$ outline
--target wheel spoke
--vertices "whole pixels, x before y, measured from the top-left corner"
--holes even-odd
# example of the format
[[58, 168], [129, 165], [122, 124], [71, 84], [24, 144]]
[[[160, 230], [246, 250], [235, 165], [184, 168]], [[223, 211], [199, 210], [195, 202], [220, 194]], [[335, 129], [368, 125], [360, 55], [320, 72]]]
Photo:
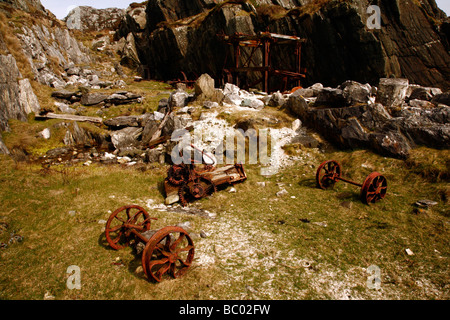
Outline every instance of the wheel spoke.
[[[161, 281], [162, 276], [168, 271], [171, 266], [171, 265], [170, 261], [168, 264], [168, 258], [167, 258], [160, 260], [151, 262], [148, 267], [148, 269], [158, 281]], [[155, 265], [162, 265], [156, 272], [152, 272], [151, 268], [152, 269]]]
[[126, 221], [121, 218], [117, 215], [116, 214], [115, 218], [123, 223], [126, 223]]
[[151, 270], [151, 268], [157, 265], [161, 265], [166, 263], [170, 260], [167, 258], [163, 258], [163, 259], [151, 261], [148, 266], [148, 269]]
[[375, 194], [370, 194], [369, 196], [369, 193], [366, 197], [367, 201], [367, 203], [371, 203], [375, 197]]
[[186, 246], [185, 248], [181, 248], [177, 250], [176, 251], [177, 254], [181, 253], [179, 252], [189, 251], [193, 248], [195, 248], [191, 245]]
[[122, 235], [121, 233], [120, 235], [119, 235], [114, 239], [112, 239], [112, 241], [115, 245], [116, 244], [119, 242]]
[[184, 233], [180, 233], [180, 235], [178, 239], [174, 242], [173, 243], [170, 247], [171, 252], [173, 249], [177, 248], [178, 244], [182, 242], [185, 237], [185, 234]]

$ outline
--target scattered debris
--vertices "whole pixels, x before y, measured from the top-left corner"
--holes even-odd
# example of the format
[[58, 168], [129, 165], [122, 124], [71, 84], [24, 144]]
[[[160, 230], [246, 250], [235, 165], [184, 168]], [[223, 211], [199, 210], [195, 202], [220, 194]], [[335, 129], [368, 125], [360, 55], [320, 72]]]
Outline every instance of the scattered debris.
[[313, 222], [311, 223], [319, 226], [326, 227], [328, 226], [328, 225], [326, 221], [322, 221], [324, 222]]
[[283, 188], [283, 189], [277, 192], [276, 195], [278, 197], [282, 197], [289, 194], [287, 190]]
[[415, 207], [416, 206], [420, 208], [424, 208], [427, 209], [438, 204], [438, 202], [430, 200], [424, 199], [422, 200], [420, 200], [415, 203]]
[[69, 216], [73, 216], [72, 217], [76, 215], [77, 212], [73, 210], [72, 210], [68, 212]]
[[413, 251], [411, 249], [407, 248], [406, 250], [405, 248], [405, 252], [410, 256], [414, 255]]

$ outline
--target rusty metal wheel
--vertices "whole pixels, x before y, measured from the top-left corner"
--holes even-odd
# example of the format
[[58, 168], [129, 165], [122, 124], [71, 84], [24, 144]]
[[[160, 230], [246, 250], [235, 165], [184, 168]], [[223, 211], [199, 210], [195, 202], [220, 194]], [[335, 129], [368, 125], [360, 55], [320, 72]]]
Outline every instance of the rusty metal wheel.
[[149, 240], [142, 254], [142, 265], [146, 275], [149, 280], [154, 280], [158, 282], [162, 281], [165, 276], [169, 275], [174, 278], [178, 278], [187, 272], [193, 261], [195, 248], [192, 240], [188, 233], [181, 227], [169, 226], [156, 232]]
[[316, 181], [318, 188], [324, 189], [328, 189], [334, 187], [335, 183], [339, 180], [341, 173], [341, 166], [337, 161], [333, 160], [329, 160], [322, 163], [319, 167], [316, 173]]
[[118, 250], [128, 246], [134, 237], [131, 232], [131, 227], [139, 232], [144, 232], [150, 229], [151, 225], [151, 219], [156, 219], [150, 217], [147, 211], [141, 207], [136, 205], [127, 205], [119, 208], [112, 213], [106, 224], [105, 233], [107, 241], [112, 248]]
[[204, 177], [200, 177], [192, 181], [191, 181], [183, 185], [179, 190], [179, 198], [182, 206], [186, 206], [190, 202], [195, 200], [200, 199], [217, 191], [216, 186], [208, 179]]
[[384, 176], [377, 172], [373, 172], [366, 178], [361, 189], [361, 200], [366, 204], [371, 204], [383, 199], [386, 195], [387, 189], [387, 181]]

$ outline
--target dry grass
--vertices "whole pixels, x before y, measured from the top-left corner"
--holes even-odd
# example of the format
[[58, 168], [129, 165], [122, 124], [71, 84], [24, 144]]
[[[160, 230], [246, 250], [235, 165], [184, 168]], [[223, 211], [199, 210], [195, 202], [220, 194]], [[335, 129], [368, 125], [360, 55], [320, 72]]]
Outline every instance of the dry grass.
[[[228, 193], [229, 188], [194, 203], [190, 206], [216, 213], [215, 220], [187, 213], [157, 210], [164, 199], [161, 186], [168, 166], [153, 165], [145, 171], [137, 168], [116, 166], [91, 166], [53, 167], [52, 171], [42, 172], [39, 167], [23, 163], [15, 165], [7, 157], [0, 157], [1, 204], [0, 219], [24, 237], [23, 241], [0, 251], [2, 268], [0, 283], [2, 299], [42, 299], [47, 291], [58, 299], [326, 299], [448, 299], [449, 220], [448, 205], [439, 198], [438, 191], [444, 188], [448, 181], [433, 183], [406, 168], [404, 161], [381, 157], [366, 151], [344, 152], [336, 151], [300, 150], [303, 158], [271, 177], [260, 177], [258, 164], [245, 166], [249, 180], [235, 186], [237, 193]], [[206, 232], [207, 238], [195, 238], [196, 260], [185, 277], [156, 284], [148, 282], [139, 270], [140, 260], [130, 248], [119, 251], [110, 250], [106, 244], [103, 231], [104, 223], [111, 211], [126, 204], [136, 204], [145, 207], [153, 217], [157, 217], [154, 228], [190, 221], [192, 233]], [[316, 168], [323, 160], [332, 158], [341, 162], [344, 176], [360, 182], [372, 171], [382, 172], [388, 178], [389, 188], [387, 198], [373, 206], [363, 205], [359, 200], [359, 188], [339, 182], [333, 190], [324, 191], [316, 188], [314, 178]], [[66, 289], [67, 269], [71, 264], [81, 267], [82, 290]], [[367, 289], [367, 268], [374, 264], [380, 267], [382, 282], [380, 291]], [[414, 213], [413, 202], [425, 198], [437, 201], [438, 205], [420, 214]], [[290, 193], [283, 198], [275, 195], [282, 187]], [[412, 257], [405, 253], [406, 247], [415, 252]], [[349, 202], [351, 207], [341, 206], [341, 202]], [[428, 154], [439, 155], [433, 150], [427, 150]], [[257, 182], [265, 182], [264, 188]]]

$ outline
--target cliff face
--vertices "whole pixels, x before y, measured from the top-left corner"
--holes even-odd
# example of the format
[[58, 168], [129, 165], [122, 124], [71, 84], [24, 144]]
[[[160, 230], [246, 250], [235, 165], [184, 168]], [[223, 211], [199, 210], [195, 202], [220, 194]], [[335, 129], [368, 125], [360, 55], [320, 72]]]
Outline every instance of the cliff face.
[[[450, 87], [450, 57], [448, 51], [448, 23], [443, 22], [445, 15], [436, 5], [434, 0], [423, 1], [399, 0], [358, 1], [354, 0], [338, 1], [315, 0], [309, 1], [244, 1], [174, 0], [166, 1], [154, 0], [148, 2], [145, 36], [137, 40], [136, 47], [142, 64], [149, 67], [151, 77], [167, 80], [180, 77], [181, 70], [192, 78], [206, 72], [220, 79], [226, 56], [230, 49], [218, 39], [217, 34], [224, 33], [229, 35], [238, 32], [254, 34], [264, 31], [297, 36], [307, 39], [302, 55], [303, 65], [308, 70], [304, 86], [319, 82], [333, 87], [348, 79], [375, 84], [382, 77], [404, 77], [415, 83], [427, 86], [438, 86], [447, 91]], [[271, 55], [275, 67], [290, 70], [295, 62], [292, 53], [286, 50], [274, 51]], [[368, 29], [367, 24], [367, 8], [375, 3], [381, 10], [381, 29]]]
[[30, 12], [39, 11], [44, 12], [46, 11], [44, 7], [41, 3], [40, 0], [2, 0], [5, 4], [10, 6], [16, 9], [22, 10], [26, 12]]
[[42, 6], [39, 0], [4, 1], [0, 3], [0, 126], [0, 131], [9, 130], [8, 119], [14, 119], [26, 121], [28, 113], [38, 113], [40, 109], [40, 104], [33, 88], [33, 84], [54, 87], [63, 87], [66, 83], [63, 76], [64, 69], [72, 65], [90, 63], [91, 59], [86, 48], [72, 37], [68, 30], [48, 11]]

